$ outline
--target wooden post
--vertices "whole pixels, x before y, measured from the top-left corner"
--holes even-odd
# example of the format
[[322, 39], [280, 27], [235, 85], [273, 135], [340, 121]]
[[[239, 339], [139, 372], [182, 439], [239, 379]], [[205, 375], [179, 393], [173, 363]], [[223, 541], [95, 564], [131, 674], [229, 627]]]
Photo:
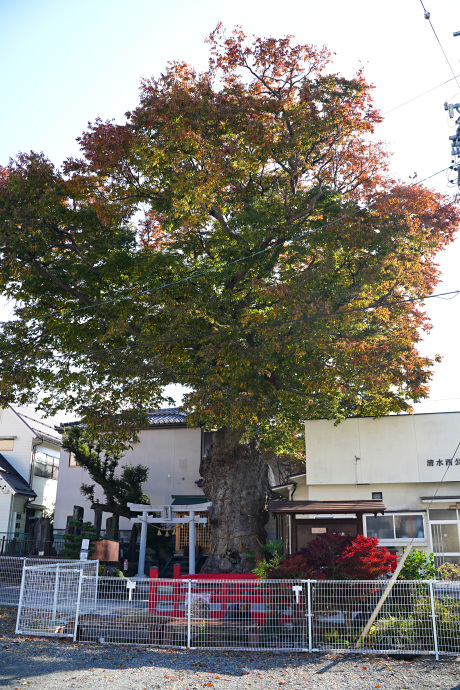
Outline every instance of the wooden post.
[[291, 546], [292, 552], [293, 554], [297, 553], [297, 524], [296, 515], [292, 513], [291, 534]]

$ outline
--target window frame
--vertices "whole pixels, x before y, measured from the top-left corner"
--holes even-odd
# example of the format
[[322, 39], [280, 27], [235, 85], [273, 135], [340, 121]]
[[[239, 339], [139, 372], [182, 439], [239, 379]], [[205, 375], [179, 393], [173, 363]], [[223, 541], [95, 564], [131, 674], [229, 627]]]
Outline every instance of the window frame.
[[[428, 545], [426, 511], [389, 511], [384, 513], [381, 517], [393, 517], [393, 529], [394, 539], [379, 539], [379, 545], [384, 546], [389, 546], [406, 545], [412, 543], [418, 545]], [[423, 528], [424, 532], [424, 537], [409, 537], [397, 538], [396, 534], [395, 517], [399, 516], [407, 516], [422, 517]], [[363, 533], [367, 538], [367, 517], [380, 517], [379, 515], [375, 515], [372, 513], [365, 513], [363, 516]]]
[[[37, 477], [45, 479], [50, 479], [56, 481], [58, 480], [59, 472], [59, 464], [60, 458], [52, 455], [43, 451], [39, 451], [37, 450], [34, 457], [33, 472], [34, 477]], [[45, 468], [42, 473], [36, 473], [37, 465], [43, 465], [44, 468], [51, 467], [51, 472], [47, 473]], [[44, 462], [39, 462], [38, 458], [41, 456], [44, 456]], [[49, 458], [51, 462], [48, 460]]]
[[459, 542], [460, 544], [460, 509], [456, 505], [455, 513], [456, 517], [454, 519], [450, 520], [446, 518], [442, 519], [431, 519], [428, 512], [431, 542], [434, 555], [437, 558], [447, 558], [453, 556], [460, 557], [460, 551], [435, 551], [435, 546], [439, 545], [435, 543], [435, 539], [433, 533], [432, 526], [435, 525], [441, 526], [444, 525], [451, 525], [455, 524], [457, 527]]

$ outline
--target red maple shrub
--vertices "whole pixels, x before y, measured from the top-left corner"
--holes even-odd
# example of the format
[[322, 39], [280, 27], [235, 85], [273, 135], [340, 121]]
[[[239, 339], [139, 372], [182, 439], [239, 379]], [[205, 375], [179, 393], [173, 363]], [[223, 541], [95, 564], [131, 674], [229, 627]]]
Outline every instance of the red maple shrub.
[[316, 578], [316, 574], [312, 566], [308, 565], [303, 555], [299, 553], [284, 558], [277, 567], [272, 568], [267, 571], [267, 579], [322, 579], [324, 578]]
[[372, 537], [343, 535], [335, 532], [328, 532], [318, 536], [297, 554], [283, 559], [277, 568], [269, 571], [266, 576], [275, 579], [292, 579], [301, 578], [341, 580], [373, 580], [391, 572], [393, 563], [393, 556], [386, 548], [378, 546], [378, 538]]
[[366, 537], [360, 534], [353, 539], [352, 543], [347, 546], [342, 553], [339, 560], [339, 569], [344, 579], [369, 580], [376, 579], [381, 576], [390, 574], [392, 570], [394, 560], [394, 556], [384, 547], [379, 547], [377, 537]]

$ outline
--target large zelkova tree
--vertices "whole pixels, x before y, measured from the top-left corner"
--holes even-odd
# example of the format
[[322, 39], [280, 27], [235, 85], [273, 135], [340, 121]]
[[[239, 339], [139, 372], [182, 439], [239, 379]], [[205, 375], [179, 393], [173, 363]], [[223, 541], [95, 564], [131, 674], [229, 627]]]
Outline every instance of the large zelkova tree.
[[[407, 185], [391, 178], [384, 146], [375, 138], [374, 129], [381, 119], [372, 102], [371, 89], [361, 72], [349, 80], [331, 71], [329, 50], [294, 44], [292, 39], [248, 39], [239, 28], [227, 37], [220, 27], [210, 36], [210, 67], [200, 74], [184, 63], [170, 63], [162, 76], [143, 82], [138, 106], [121, 125], [97, 120], [80, 138], [82, 157], [57, 170], [42, 154], [23, 155], [4, 169], [0, 190], [1, 290], [17, 302], [15, 319], [2, 326], [0, 400], [22, 402], [41, 389], [43, 406], [53, 411], [64, 405], [95, 426], [122, 428], [121, 419], [138, 425], [141, 412], [161, 402], [162, 386], [174, 382], [190, 387], [185, 402], [189, 423], [215, 429], [213, 446], [201, 465], [204, 492], [211, 502], [212, 545], [207, 569], [244, 571], [253, 567], [246, 553], [257, 552], [264, 539], [264, 519], [268, 488], [265, 452], [287, 453], [298, 447], [303, 418], [377, 415], [410, 410], [411, 402], [427, 396], [432, 360], [418, 354], [417, 343], [429, 324], [420, 300], [433, 291], [439, 276], [434, 256], [452, 240], [460, 215], [449, 199], [411, 181]], [[130, 414], [112, 421], [122, 409]]]

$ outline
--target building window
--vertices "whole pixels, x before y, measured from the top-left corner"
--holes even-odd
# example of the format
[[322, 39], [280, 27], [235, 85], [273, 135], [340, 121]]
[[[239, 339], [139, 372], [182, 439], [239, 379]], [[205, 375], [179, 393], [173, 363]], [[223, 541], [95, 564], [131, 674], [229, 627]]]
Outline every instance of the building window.
[[58, 479], [59, 459], [55, 457], [40, 451], [35, 453], [34, 476], [57, 480]]
[[382, 500], [383, 495], [382, 492], [372, 492], [372, 499], [377, 499]]
[[416, 542], [422, 542], [426, 540], [424, 517], [424, 513], [397, 513], [393, 514], [387, 514], [380, 516], [364, 515], [364, 530], [365, 536], [372, 537], [377, 537], [382, 544], [389, 543], [402, 543], [414, 540]]
[[69, 453], [69, 467], [79, 467], [79, 466], [75, 458], [75, 457], [74, 453]]
[[455, 507], [438, 508], [429, 510], [429, 516], [433, 550], [436, 565], [441, 565], [444, 561], [457, 563], [460, 559], [460, 511]]
[[0, 451], [12, 451], [14, 448], [14, 438], [0, 438]]

